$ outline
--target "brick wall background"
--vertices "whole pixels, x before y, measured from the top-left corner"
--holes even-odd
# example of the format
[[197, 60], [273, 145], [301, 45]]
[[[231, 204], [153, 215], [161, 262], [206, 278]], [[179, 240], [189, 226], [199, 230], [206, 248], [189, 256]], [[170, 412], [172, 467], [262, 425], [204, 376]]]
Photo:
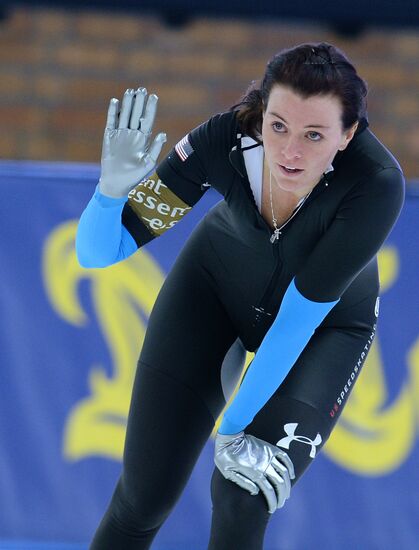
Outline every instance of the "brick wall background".
[[75, 12], [59, 10], [15, 8], [0, 24], [0, 157], [10, 159], [53, 160], [99, 162], [103, 132], [109, 98], [122, 96], [124, 89], [141, 85], [158, 94], [160, 99], [155, 131], [167, 131], [168, 141], [163, 152], [167, 152], [186, 132], [215, 113], [227, 108], [238, 99], [251, 80], [261, 78], [268, 58], [278, 50], [307, 41], [328, 41], [343, 49], [369, 84], [369, 115], [371, 128], [399, 160], [408, 178], [419, 177], [419, 31], [372, 29], [355, 39], [338, 36], [331, 29], [314, 25], [280, 22], [198, 19], [183, 28], [170, 28], [156, 17], [93, 11]]

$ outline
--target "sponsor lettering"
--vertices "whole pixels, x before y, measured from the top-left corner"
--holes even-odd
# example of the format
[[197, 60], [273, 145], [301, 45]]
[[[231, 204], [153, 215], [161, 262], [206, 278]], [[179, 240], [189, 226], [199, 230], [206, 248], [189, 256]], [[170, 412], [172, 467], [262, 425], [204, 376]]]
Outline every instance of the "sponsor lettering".
[[191, 208], [176, 195], [158, 178], [156, 173], [155, 179], [151, 178], [141, 181], [129, 194], [129, 203], [131, 207], [137, 215], [150, 231], [156, 235], [160, 235], [175, 225]]
[[375, 335], [376, 329], [376, 325], [374, 325], [373, 330], [370, 335], [367, 342], [364, 347], [348, 379], [344, 385], [329, 413], [329, 415], [333, 418], [343, 404], [351, 388], [354, 383], [357, 376], [362, 366], [363, 362], [366, 357]]

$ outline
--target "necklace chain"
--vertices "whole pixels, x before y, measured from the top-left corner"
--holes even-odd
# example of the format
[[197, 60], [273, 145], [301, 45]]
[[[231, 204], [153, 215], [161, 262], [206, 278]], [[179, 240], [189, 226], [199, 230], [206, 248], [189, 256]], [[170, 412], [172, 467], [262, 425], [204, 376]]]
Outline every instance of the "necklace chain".
[[[278, 229], [277, 220], [275, 216], [273, 207], [272, 190], [272, 175], [270, 169], [268, 174], [270, 174], [269, 178], [270, 200], [272, 219], [274, 227], [274, 231], [270, 238], [270, 242], [273, 243], [277, 240], [279, 240], [281, 233], [280, 229], [292, 219], [296, 214], [305, 202], [308, 197], [311, 194], [312, 190], [305, 196], [289, 219]], [[327, 182], [325, 185], [328, 186]]]
[[277, 220], [275, 216], [273, 208], [272, 191], [272, 183], [271, 179], [272, 175], [270, 169], [269, 171], [270, 176], [269, 179], [270, 197], [270, 201], [272, 217], [273, 224], [275, 229], [270, 239], [272, 243], [277, 239], [279, 239], [280, 231], [277, 225]]

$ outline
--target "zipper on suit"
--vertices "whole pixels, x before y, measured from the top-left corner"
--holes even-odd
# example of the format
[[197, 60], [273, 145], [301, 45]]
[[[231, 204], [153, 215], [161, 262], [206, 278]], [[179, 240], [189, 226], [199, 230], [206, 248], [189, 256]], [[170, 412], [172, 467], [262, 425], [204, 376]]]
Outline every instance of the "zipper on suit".
[[[279, 227], [275, 238], [272, 238], [275, 234], [264, 219], [272, 243], [275, 256], [275, 266], [270, 279], [263, 295], [258, 305], [259, 306], [252, 306], [255, 312], [255, 318], [253, 326], [255, 326], [264, 318], [272, 316], [272, 314], [266, 311], [266, 308], [272, 295], [272, 293], [276, 285], [279, 274], [281, 270], [281, 266], [279, 252], [279, 240], [283, 233], [283, 229], [288, 225], [301, 209], [315, 188], [319, 190], [316, 194], [317, 196], [321, 190], [328, 186], [328, 180], [327, 175], [323, 175], [318, 185], [318, 187], [313, 188], [303, 201], [288, 219]], [[324, 185], [320, 185], [323, 183], [324, 181]]]

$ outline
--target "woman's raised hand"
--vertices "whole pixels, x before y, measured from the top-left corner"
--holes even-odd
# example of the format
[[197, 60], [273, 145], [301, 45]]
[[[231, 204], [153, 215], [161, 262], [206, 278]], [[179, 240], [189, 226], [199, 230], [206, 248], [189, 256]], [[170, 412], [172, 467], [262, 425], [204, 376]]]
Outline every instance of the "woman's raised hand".
[[154, 120], [156, 115], [158, 98], [155, 94], [148, 95], [146, 88], [138, 88], [137, 90], [127, 89], [123, 96], [121, 108], [119, 110], [119, 99], [112, 98], [109, 105], [102, 147], [101, 168], [101, 174], [99, 182], [99, 190], [102, 194], [115, 198], [125, 197], [137, 184], [154, 171], [161, 149], [167, 138], [165, 133], [159, 133], [152, 142], [151, 137]]

